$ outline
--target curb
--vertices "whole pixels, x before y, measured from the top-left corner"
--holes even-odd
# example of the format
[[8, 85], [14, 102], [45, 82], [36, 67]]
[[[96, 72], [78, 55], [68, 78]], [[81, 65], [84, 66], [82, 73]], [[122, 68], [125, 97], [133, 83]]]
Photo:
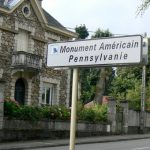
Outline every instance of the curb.
[[[76, 141], [76, 145], [88, 144], [101, 143], [115, 142], [122, 141], [136, 140], [141, 139], [146, 139], [150, 138], [150, 135], [144, 136], [139, 135], [129, 136], [124, 135], [124, 136], [103, 137], [104, 138], [98, 137], [92, 137], [88, 139], [88, 138], [82, 139], [84, 138], [80, 139], [77, 139]], [[55, 147], [68, 146], [69, 144], [69, 139], [68, 139], [65, 141], [56, 142], [56, 143], [52, 141], [53, 142], [47, 142], [41, 141], [43, 142], [38, 142], [36, 143], [41, 143], [40, 145], [36, 144], [38, 145], [32, 145], [32, 143], [29, 144], [31, 145], [22, 146], [21, 148], [21, 145], [15, 146], [8, 146], [6, 142], [6, 145], [9, 147], [0, 147], [0, 150], [17, 150], [34, 149], [38, 148]]]

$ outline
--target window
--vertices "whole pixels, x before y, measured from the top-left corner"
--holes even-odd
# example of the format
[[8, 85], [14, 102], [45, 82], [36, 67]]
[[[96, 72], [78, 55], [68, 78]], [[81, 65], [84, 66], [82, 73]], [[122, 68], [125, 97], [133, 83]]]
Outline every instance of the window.
[[30, 6], [29, 5], [25, 5], [24, 7], [23, 5], [22, 11], [25, 17], [29, 17], [31, 13], [30, 8]]
[[28, 32], [21, 30], [20, 30], [18, 35], [17, 42], [17, 51], [23, 51], [27, 52], [28, 50]]
[[4, 0], [4, 6], [6, 6], [11, 9], [13, 7], [21, 0]]
[[55, 96], [55, 84], [49, 84], [51, 83], [47, 84], [49, 83], [45, 83], [43, 84], [42, 97], [42, 104], [43, 104], [53, 105], [54, 104]]

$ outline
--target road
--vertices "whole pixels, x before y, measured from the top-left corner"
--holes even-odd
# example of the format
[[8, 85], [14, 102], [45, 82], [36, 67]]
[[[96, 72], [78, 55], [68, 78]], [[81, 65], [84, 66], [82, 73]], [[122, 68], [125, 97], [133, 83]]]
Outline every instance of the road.
[[[75, 148], [77, 150], [150, 150], [150, 139], [141, 139], [139, 140], [122, 141], [114, 142], [102, 143], [86, 144], [80, 145], [76, 145]], [[37, 149], [36, 147], [36, 150], [69, 150], [69, 147], [68, 146], [64, 146], [62, 147], [55, 147], [41, 148]], [[34, 150], [32, 149], [27, 149], [30, 150]]]

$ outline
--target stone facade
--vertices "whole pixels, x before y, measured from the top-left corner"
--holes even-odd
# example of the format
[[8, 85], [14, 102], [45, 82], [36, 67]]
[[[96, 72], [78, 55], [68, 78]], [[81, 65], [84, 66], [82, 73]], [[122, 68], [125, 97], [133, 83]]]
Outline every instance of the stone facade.
[[[61, 26], [59, 27], [59, 23], [52, 17], [54, 26], [52, 29], [48, 24], [50, 23], [50, 18], [49, 20], [44, 16], [44, 12], [37, 0], [20, 0], [19, 4], [18, 4], [11, 9], [0, 7], [0, 13], [1, 11], [0, 20], [0, 69], [3, 73], [0, 79], [0, 84], [3, 83], [4, 87], [3, 95], [4, 99], [14, 99], [18, 96], [23, 97], [23, 104], [32, 105], [42, 105], [43, 92], [44, 84], [50, 84], [54, 85], [53, 90], [53, 95], [55, 96], [55, 100], [52, 104], [62, 104], [69, 105], [70, 77], [70, 70], [66, 69], [59, 69], [57, 70], [46, 66], [46, 58], [48, 43], [59, 41], [65, 41], [70, 39], [76, 36], [76, 34], [67, 30]], [[20, 93], [20, 86], [22, 86], [22, 93]], [[28, 9], [29, 12], [24, 11]], [[47, 96], [47, 93], [44, 94]], [[56, 27], [54, 23], [56, 23]]]
[[3, 127], [3, 120], [4, 108], [3, 105], [4, 107], [3, 95], [4, 87], [3, 83], [0, 83], [0, 131]]

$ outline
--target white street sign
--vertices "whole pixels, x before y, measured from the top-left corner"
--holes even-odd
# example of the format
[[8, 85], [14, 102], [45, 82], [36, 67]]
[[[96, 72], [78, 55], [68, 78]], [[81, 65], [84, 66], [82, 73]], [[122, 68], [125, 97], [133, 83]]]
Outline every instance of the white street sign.
[[115, 66], [120, 65], [137, 64], [141, 63], [142, 57], [142, 36], [138, 35], [133, 35], [131, 36], [125, 36], [108, 38], [91, 40], [76, 41], [64, 42], [49, 44], [48, 47], [47, 65], [50, 67], [68, 67], [79, 66], [77, 67], [89, 66], [93, 65], [100, 66]]

